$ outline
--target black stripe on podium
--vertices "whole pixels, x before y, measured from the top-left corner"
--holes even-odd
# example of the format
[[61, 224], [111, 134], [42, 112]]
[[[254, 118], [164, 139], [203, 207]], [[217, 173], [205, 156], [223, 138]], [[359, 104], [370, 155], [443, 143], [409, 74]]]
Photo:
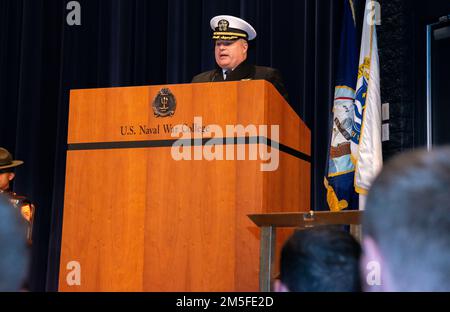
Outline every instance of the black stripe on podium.
[[[274, 142], [266, 137], [246, 137], [244, 138], [213, 138], [191, 139], [157, 140], [133, 141], [107, 142], [81, 143], [68, 144], [68, 151], [95, 150], [124, 149], [135, 148], [148, 148], [171, 147], [176, 142], [185, 145], [196, 146], [213, 145], [234, 145], [265, 144], [271, 148]], [[311, 156], [305, 154], [282, 144], [278, 143], [280, 151], [307, 162], [311, 162]]]

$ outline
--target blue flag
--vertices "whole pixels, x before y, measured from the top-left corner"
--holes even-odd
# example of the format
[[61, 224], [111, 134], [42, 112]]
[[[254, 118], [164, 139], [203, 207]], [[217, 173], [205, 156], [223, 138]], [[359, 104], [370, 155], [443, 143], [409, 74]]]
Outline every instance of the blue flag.
[[327, 200], [330, 211], [354, 210], [358, 210], [358, 199], [359, 197], [354, 188], [355, 168], [351, 158], [351, 151], [352, 129], [353, 125], [355, 92], [357, 82], [358, 64], [358, 53], [356, 23], [354, 4], [352, 0], [345, 0], [341, 36], [339, 58], [337, 66], [337, 73], [334, 102], [331, 122], [333, 123], [328, 154], [328, 161], [325, 179], [324, 180], [327, 191]]

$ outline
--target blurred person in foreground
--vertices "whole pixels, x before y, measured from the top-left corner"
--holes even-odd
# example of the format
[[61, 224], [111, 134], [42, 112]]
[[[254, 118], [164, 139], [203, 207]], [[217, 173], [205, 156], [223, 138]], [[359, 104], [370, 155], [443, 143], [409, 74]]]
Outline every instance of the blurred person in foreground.
[[391, 160], [384, 168], [374, 183], [368, 195], [366, 209], [363, 221], [363, 244], [364, 254], [361, 264], [361, 270], [364, 277], [363, 285], [366, 291], [398, 291], [403, 292], [428, 291], [450, 291], [450, 148], [437, 148], [431, 152], [423, 151], [410, 152], [399, 156]]
[[0, 194], [0, 292], [11, 291], [18, 291], [22, 290], [27, 278], [29, 263], [29, 249], [27, 244], [26, 231], [27, 226], [24, 220], [16, 209], [14, 209], [8, 198], [4, 195]]
[[359, 271], [359, 263], [361, 252], [360, 244], [341, 226], [321, 226], [314, 228], [298, 231], [293, 234], [285, 244], [282, 250], [280, 262], [280, 279], [275, 281], [274, 289], [277, 292], [360, 292], [361, 290]]

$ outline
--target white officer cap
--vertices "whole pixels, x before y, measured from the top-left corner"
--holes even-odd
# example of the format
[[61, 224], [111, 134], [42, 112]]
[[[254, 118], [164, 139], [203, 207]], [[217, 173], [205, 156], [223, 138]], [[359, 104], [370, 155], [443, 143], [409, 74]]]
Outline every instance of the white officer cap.
[[210, 25], [213, 31], [213, 40], [235, 40], [239, 39], [252, 40], [258, 35], [255, 30], [249, 23], [242, 19], [233, 16], [227, 15], [220, 15], [212, 18], [210, 22]]

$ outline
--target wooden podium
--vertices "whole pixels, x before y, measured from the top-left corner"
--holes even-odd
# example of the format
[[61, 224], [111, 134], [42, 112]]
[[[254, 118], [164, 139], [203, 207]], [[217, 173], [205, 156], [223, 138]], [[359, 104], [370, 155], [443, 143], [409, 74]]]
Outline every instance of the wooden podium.
[[[260, 233], [258, 227], [246, 217], [250, 214], [310, 211], [310, 131], [270, 83], [263, 81], [232, 82], [76, 90], [71, 91], [62, 243], [61, 247], [59, 291], [258, 291]], [[267, 148], [264, 138], [276, 141], [270, 129], [268, 133], [252, 133], [250, 125], [279, 125], [279, 148], [268, 149], [275, 155], [279, 150], [279, 162], [276, 171], [261, 171], [262, 160], [259, 154], [256, 161], [251, 159], [252, 151]], [[210, 160], [200, 152], [207, 147], [210, 137], [221, 138], [215, 128], [226, 129], [227, 125], [243, 125], [250, 132], [229, 138], [225, 132], [213, 151], [231, 151], [235, 160]], [[169, 88], [176, 100], [176, 110], [172, 117], [155, 117], [152, 104], [162, 88]], [[173, 155], [173, 145], [179, 137], [173, 137], [174, 129], [184, 129], [177, 134], [190, 135], [197, 140], [184, 140], [198, 145], [182, 150], [191, 152], [194, 159], [196, 147], [201, 160], [176, 160]], [[74, 270], [68, 263], [79, 263], [80, 284], [67, 282]], [[246, 160], [237, 160], [237, 152], [241, 148], [245, 150]], [[168, 104], [157, 101], [155, 105]]]

